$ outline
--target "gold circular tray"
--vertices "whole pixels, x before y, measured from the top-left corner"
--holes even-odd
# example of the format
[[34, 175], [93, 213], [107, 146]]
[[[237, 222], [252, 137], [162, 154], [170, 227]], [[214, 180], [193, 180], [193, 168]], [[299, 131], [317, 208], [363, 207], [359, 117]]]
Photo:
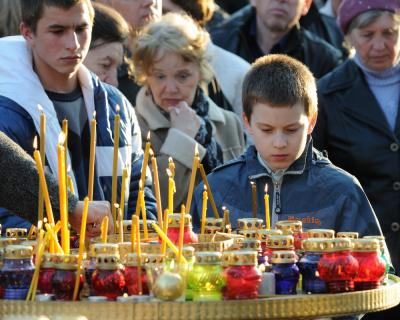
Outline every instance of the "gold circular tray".
[[212, 302], [147, 302], [143, 303], [115, 302], [33, 302], [0, 300], [0, 316], [13, 315], [46, 316], [51, 319], [56, 316], [64, 316], [70, 319], [74, 316], [85, 316], [88, 320], [131, 319], [150, 320], [157, 319], [168, 320], [172, 319], [177, 320], [205, 319], [216, 320], [222, 319], [231, 320], [272, 319], [302, 319], [357, 314], [361, 314], [388, 309], [400, 303], [400, 278], [390, 274], [388, 284], [378, 289], [348, 293], [283, 296], [275, 296], [268, 298], [249, 300], [236, 300]]

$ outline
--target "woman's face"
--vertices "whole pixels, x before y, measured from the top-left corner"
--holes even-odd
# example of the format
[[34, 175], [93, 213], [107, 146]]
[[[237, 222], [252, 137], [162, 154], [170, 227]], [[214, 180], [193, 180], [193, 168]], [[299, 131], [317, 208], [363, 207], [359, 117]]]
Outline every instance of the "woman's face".
[[94, 48], [90, 49], [84, 62], [85, 66], [90, 70], [96, 74], [100, 79], [102, 81], [115, 86], [118, 86], [118, 70], [119, 66], [123, 63], [123, 45], [118, 42], [113, 42], [111, 43], [104, 43], [97, 46], [94, 43]]
[[374, 22], [363, 28], [356, 28], [351, 31], [349, 35], [349, 41], [360, 57], [364, 65], [369, 69], [378, 72], [380, 72], [395, 65], [398, 61], [400, 49], [400, 43], [399, 24], [390, 14], [384, 14], [376, 19]]
[[181, 55], [173, 52], [166, 52], [157, 57], [147, 77], [147, 84], [152, 94], [155, 103], [164, 110], [168, 111], [169, 107], [176, 106], [179, 102], [184, 101], [190, 106], [192, 105], [200, 79], [200, 67], [194, 62], [185, 61]]

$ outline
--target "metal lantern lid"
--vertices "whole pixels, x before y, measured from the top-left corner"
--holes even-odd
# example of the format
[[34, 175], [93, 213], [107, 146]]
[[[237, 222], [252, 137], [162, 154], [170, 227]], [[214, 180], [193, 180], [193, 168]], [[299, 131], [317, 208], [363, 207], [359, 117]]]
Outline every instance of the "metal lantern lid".
[[337, 238], [333, 239], [326, 239], [326, 247], [324, 251], [325, 252], [332, 252], [345, 251], [349, 251], [353, 248], [352, 241], [351, 239], [347, 238]]
[[291, 263], [295, 263], [297, 260], [297, 256], [295, 252], [291, 250], [292, 251], [278, 251], [273, 251], [271, 260], [272, 264], [278, 264]]
[[335, 231], [331, 229], [310, 229], [306, 231], [308, 238], [326, 238], [333, 239], [335, 236]]
[[[169, 227], [173, 227], [178, 228], [180, 227], [180, 218], [181, 214], [179, 213], [168, 214], [168, 223]], [[191, 227], [192, 225], [192, 218], [190, 214], [185, 214], [184, 219], [184, 227]]]
[[54, 265], [56, 269], [71, 270], [76, 270], [78, 265], [78, 257], [80, 257], [76, 254], [71, 254], [67, 255], [66, 254], [62, 255], [58, 255], [55, 259], [55, 261]]
[[[138, 266], [138, 257], [137, 253], [128, 253], [125, 260], [125, 265], [128, 266]], [[145, 253], [141, 253], [141, 267], [149, 262], [148, 258], [148, 255]]]
[[323, 252], [326, 248], [327, 245], [326, 238], [309, 238], [302, 241], [302, 249], [307, 252]]
[[27, 229], [25, 228], [7, 228], [6, 231], [6, 237], [9, 238], [18, 238], [18, 239], [22, 238], [26, 238], [28, 233]]
[[281, 221], [277, 221], [275, 225], [276, 229], [282, 230], [283, 233], [286, 234], [289, 232], [298, 233], [302, 232], [302, 222], [298, 220], [279, 220]]
[[33, 252], [33, 248], [32, 246], [18, 245], [8, 245], [5, 249], [5, 259], [27, 259], [32, 257]]
[[119, 255], [117, 254], [100, 254], [96, 256], [96, 260], [97, 264], [96, 263], [96, 268], [102, 270], [112, 270], [119, 269], [120, 267]]
[[242, 250], [257, 251], [259, 251], [261, 247], [261, 241], [256, 239], [244, 239], [242, 243]]
[[256, 235], [259, 241], [260, 240], [262, 242], [267, 242], [267, 239], [272, 235], [282, 235], [282, 231], [278, 229], [259, 229], [261, 230], [257, 230]]
[[231, 266], [242, 266], [249, 265], [256, 266], [257, 264], [257, 252], [255, 251], [246, 251], [242, 250], [244, 251], [232, 251], [230, 255], [229, 256], [228, 265]]
[[291, 235], [271, 235], [267, 241], [267, 247], [273, 249], [294, 249], [294, 237]]
[[216, 265], [221, 263], [222, 255], [220, 252], [199, 252], [195, 254], [196, 260], [196, 264], [207, 265], [214, 264]]
[[241, 218], [237, 220], [237, 225], [238, 229], [243, 230], [257, 230], [262, 228], [263, 224], [263, 220], [258, 218]]
[[357, 232], [337, 232], [336, 237], [339, 238], [346, 238], [355, 239], [359, 238], [359, 233]]
[[378, 239], [354, 239], [352, 240], [353, 244], [353, 251], [356, 252], [376, 252], [380, 250], [380, 246], [379, 241]]

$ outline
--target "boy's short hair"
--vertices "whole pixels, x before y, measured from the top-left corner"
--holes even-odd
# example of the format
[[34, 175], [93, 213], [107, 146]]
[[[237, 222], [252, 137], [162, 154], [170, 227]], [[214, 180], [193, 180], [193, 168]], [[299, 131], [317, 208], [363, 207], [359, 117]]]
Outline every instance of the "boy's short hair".
[[21, 0], [22, 10], [22, 22], [26, 24], [34, 33], [36, 32], [37, 24], [43, 14], [45, 6], [52, 6], [62, 8], [67, 10], [77, 4], [84, 2], [88, 7], [91, 20], [93, 23], [94, 14], [94, 10], [90, 0]]
[[243, 84], [242, 97], [244, 113], [249, 121], [250, 121], [254, 105], [258, 103], [266, 103], [274, 107], [282, 107], [293, 106], [297, 103], [303, 103], [306, 115], [310, 118], [317, 113], [317, 92], [315, 79], [311, 72], [304, 64], [297, 60], [286, 55], [278, 54], [270, 54], [256, 60], [246, 75]]

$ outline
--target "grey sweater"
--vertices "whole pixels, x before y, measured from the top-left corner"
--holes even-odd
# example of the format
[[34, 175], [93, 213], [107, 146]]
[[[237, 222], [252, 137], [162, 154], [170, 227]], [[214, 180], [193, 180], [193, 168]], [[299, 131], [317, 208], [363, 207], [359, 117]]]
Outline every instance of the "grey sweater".
[[[38, 172], [34, 161], [27, 153], [2, 132], [0, 132], [0, 207], [6, 208], [32, 223], [37, 224], [38, 199], [39, 183]], [[59, 220], [59, 206], [58, 183], [54, 176], [50, 173], [46, 173], [46, 179], [49, 191], [55, 221]], [[69, 212], [73, 212], [78, 200], [75, 196], [69, 193], [68, 198]]]

